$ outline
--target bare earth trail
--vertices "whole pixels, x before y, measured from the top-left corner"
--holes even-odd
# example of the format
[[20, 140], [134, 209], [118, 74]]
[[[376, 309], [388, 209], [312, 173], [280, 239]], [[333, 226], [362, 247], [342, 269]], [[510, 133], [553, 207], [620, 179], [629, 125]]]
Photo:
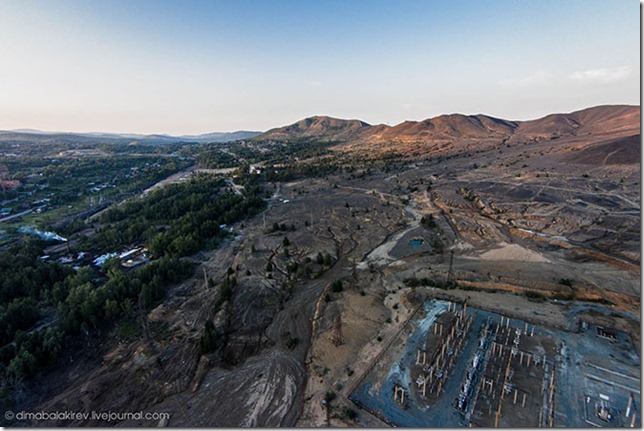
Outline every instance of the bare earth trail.
[[185, 170], [176, 173], [160, 181], [143, 191], [140, 195], [142, 197], [159, 188], [172, 184], [183, 182], [200, 173], [215, 175], [222, 175], [229, 174], [238, 168], [207, 169], [200, 168], [193, 166]]

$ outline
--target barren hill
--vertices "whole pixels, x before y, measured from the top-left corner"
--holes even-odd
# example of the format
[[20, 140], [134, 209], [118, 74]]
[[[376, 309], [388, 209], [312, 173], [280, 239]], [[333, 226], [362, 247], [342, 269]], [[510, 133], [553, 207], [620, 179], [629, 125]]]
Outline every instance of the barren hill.
[[457, 114], [450, 114], [424, 120], [419, 122], [407, 121], [389, 129], [383, 133], [379, 139], [398, 141], [419, 141], [431, 139], [476, 138], [505, 137], [512, 134], [518, 123], [489, 117], [484, 115], [468, 116]]
[[369, 124], [359, 120], [346, 120], [333, 118], [325, 116], [315, 116], [298, 121], [298, 122], [291, 125], [283, 127], [272, 129], [257, 137], [257, 139], [268, 140], [287, 140], [305, 138], [313, 138], [326, 141], [349, 141], [360, 137], [363, 133], [371, 128]]
[[[359, 120], [345, 120], [326, 117], [311, 117], [291, 125], [271, 130], [257, 137], [258, 140], [289, 140], [305, 138], [338, 142], [337, 150], [374, 155], [393, 151], [403, 155], [418, 157], [455, 154], [461, 152], [488, 149], [506, 143], [510, 145], [557, 139], [556, 146], [563, 147], [564, 142], [573, 145], [575, 150], [580, 150], [591, 144], [606, 143], [599, 152], [603, 153], [618, 144], [610, 141], [640, 134], [640, 106], [604, 105], [569, 113], [551, 114], [539, 119], [527, 121], [514, 121], [495, 118], [481, 114], [477, 115], [448, 114], [420, 121], [407, 121], [392, 127], [384, 125], [371, 125]], [[633, 163], [636, 153], [632, 150], [621, 150], [619, 157], [602, 163], [615, 163], [628, 155], [629, 163]], [[633, 147], [634, 137], [626, 142]], [[585, 155], [580, 160], [589, 161]], [[589, 150], [586, 154], [595, 154]]]
[[515, 132], [515, 137], [544, 137], [578, 135], [600, 135], [607, 134], [624, 136], [638, 133], [640, 128], [640, 106], [606, 105], [586, 109], [567, 114], [552, 114], [536, 120], [520, 122], [519, 126]]

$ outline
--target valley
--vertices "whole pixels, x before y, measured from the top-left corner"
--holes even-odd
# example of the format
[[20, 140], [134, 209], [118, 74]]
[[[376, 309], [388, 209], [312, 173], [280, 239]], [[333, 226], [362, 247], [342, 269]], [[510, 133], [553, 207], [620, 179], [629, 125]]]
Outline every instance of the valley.
[[[162, 419], [109, 421], [99, 420], [8, 422], [12, 426], [287, 426], [518, 426], [530, 416], [538, 426], [586, 426], [582, 400], [611, 392], [622, 426], [642, 420], [624, 412], [631, 392], [639, 406], [640, 351], [641, 168], [640, 107], [606, 106], [519, 123], [482, 116], [446, 116], [392, 127], [317, 117], [238, 142], [145, 148], [172, 166], [116, 188], [108, 206], [89, 205], [85, 194], [68, 198], [92, 209], [61, 231], [70, 241], [51, 251], [51, 243], [35, 243], [34, 262], [49, 251], [51, 265], [62, 272], [44, 292], [29, 296], [40, 312], [3, 346], [3, 408], [14, 411], [137, 411], [169, 414]], [[506, 325], [523, 333], [526, 353], [551, 348], [542, 358], [542, 370], [516, 376], [523, 392], [536, 382], [548, 390], [532, 393], [529, 416], [507, 401], [489, 402], [475, 395], [476, 406], [460, 411], [454, 406], [486, 321], [486, 331], [502, 331]], [[447, 303], [472, 312], [472, 327], [455, 326], [468, 337], [446, 372], [449, 390], [426, 402], [412, 386], [422, 369], [415, 359], [422, 337], [436, 344], [435, 321], [453, 325]], [[53, 365], [21, 369], [14, 360], [31, 346], [23, 335], [55, 328], [63, 313], [86, 304], [70, 295], [85, 269], [89, 280], [80, 280], [101, 318], [78, 317], [78, 326], [62, 335]], [[58, 259], [85, 252], [93, 256], [135, 248], [150, 252], [149, 261], [133, 271], [114, 258], [104, 267], [86, 262], [73, 271]], [[53, 220], [24, 215], [5, 221], [5, 252], [32, 242], [17, 229], [27, 223], [43, 230], [57, 228]], [[507, 366], [501, 388], [517, 359], [507, 352], [495, 362], [486, 356], [485, 367]], [[14, 301], [28, 301], [3, 284], [3, 311]], [[597, 346], [613, 359], [587, 364]], [[59, 162], [80, 164], [90, 171], [87, 153]], [[403, 385], [408, 405], [393, 398], [394, 385]], [[153, 283], [144, 272], [152, 265], [165, 275]], [[539, 343], [525, 336], [529, 326], [539, 328]], [[33, 198], [16, 189], [3, 200]], [[389, 373], [398, 361], [414, 373]], [[123, 173], [144, 159], [138, 156], [123, 163]], [[20, 167], [6, 154], [0, 164], [11, 164], [10, 173]], [[118, 282], [123, 284], [123, 297], [110, 297]], [[481, 378], [472, 382], [478, 395], [486, 383]], [[617, 345], [606, 341], [594, 333], [614, 335]], [[141, 284], [124, 282], [141, 276]], [[612, 378], [621, 369], [628, 377]], [[509, 334], [497, 342], [512, 343]], [[409, 365], [399, 361], [413, 355]]]

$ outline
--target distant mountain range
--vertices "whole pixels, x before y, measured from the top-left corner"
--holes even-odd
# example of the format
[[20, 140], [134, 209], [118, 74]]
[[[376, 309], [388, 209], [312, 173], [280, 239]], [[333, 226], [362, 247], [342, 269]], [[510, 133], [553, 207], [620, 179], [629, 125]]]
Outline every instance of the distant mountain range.
[[198, 135], [190, 135], [174, 136], [158, 134], [153, 134], [149, 135], [139, 134], [97, 133], [49, 132], [30, 129], [18, 129], [20, 130], [0, 131], [0, 142], [13, 142], [64, 143], [137, 143], [155, 145], [168, 144], [182, 142], [209, 143], [220, 143], [253, 138], [262, 133], [251, 131], [239, 131], [227, 133], [223, 132], [216, 132]]

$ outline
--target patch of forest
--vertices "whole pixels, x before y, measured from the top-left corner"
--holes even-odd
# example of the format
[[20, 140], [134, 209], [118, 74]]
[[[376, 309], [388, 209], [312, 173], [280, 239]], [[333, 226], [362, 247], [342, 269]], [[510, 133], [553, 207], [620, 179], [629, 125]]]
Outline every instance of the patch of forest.
[[103, 225], [98, 231], [97, 235], [86, 241], [88, 247], [99, 248], [108, 251], [135, 243], [144, 243], [150, 252], [157, 257], [166, 256], [180, 257], [191, 255], [205, 247], [214, 247], [227, 232], [219, 226], [231, 224], [244, 218], [258, 213], [266, 206], [261, 197], [261, 188], [256, 185], [247, 186], [241, 196], [225, 187], [225, 179], [198, 173], [196, 177], [184, 183], [174, 184], [155, 190], [143, 199], [134, 199], [112, 208], [102, 215], [99, 220]]
[[265, 203], [261, 198], [262, 189], [257, 185], [247, 186], [242, 194], [235, 194], [227, 187], [224, 179], [206, 175], [199, 175], [189, 181], [161, 188], [140, 199], [133, 199], [104, 213], [100, 220], [103, 224], [96, 235], [80, 246], [88, 246], [94, 249], [118, 250], [136, 243], [144, 243], [156, 259], [144, 266], [134, 269], [123, 268], [118, 257], [111, 258], [102, 267], [86, 266], [76, 270], [54, 261], [46, 261], [40, 258], [47, 243], [27, 238], [0, 254], [0, 376], [0, 404], [11, 405], [23, 381], [55, 367], [62, 352], [81, 338], [104, 337], [116, 328], [137, 328], [136, 316], [144, 314], [164, 300], [168, 286], [193, 274], [193, 265], [180, 257], [192, 255], [206, 247], [215, 247], [229, 232], [219, 226], [238, 222], [263, 210]]

